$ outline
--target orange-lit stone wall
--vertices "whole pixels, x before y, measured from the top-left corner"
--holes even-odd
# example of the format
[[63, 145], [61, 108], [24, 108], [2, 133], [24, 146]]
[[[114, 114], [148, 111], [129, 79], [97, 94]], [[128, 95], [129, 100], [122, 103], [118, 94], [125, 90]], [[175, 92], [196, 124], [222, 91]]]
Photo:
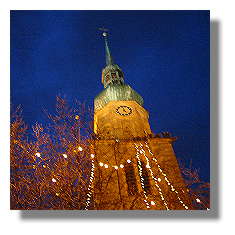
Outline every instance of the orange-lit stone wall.
[[94, 201], [94, 209], [113, 210], [147, 209], [160, 210], [172, 210], [177, 209], [179, 210], [192, 209], [191, 202], [179, 169], [176, 157], [172, 147], [172, 144], [175, 138], [153, 138], [148, 119], [148, 113], [144, 108], [134, 101], [111, 101], [105, 107], [100, 110], [96, 110], [94, 116], [94, 131], [98, 138], [92, 144], [95, 155], [94, 162], [95, 166], [94, 173], [93, 197]]
[[[95, 152], [95, 169], [94, 192], [93, 196], [96, 209], [111, 210], [147, 209], [160, 210], [164, 210], [168, 209], [173, 210], [177, 209], [179, 210], [192, 209], [191, 202], [184, 184], [172, 146], [173, 138], [151, 138], [146, 141], [120, 140], [95, 140], [93, 145]], [[133, 195], [129, 194], [125, 169], [129, 164], [133, 164], [135, 177], [137, 186], [137, 192]], [[146, 166], [151, 167], [145, 169], [148, 174], [150, 188], [148, 192], [145, 192], [143, 187], [141, 184], [141, 179], [138, 159], [136, 156], [138, 149], [145, 152], [145, 154], [141, 153], [138, 155], [140, 161]], [[157, 163], [153, 160], [153, 159], [157, 159]], [[142, 143], [142, 150], [140, 147]], [[174, 191], [171, 190], [173, 186]]]

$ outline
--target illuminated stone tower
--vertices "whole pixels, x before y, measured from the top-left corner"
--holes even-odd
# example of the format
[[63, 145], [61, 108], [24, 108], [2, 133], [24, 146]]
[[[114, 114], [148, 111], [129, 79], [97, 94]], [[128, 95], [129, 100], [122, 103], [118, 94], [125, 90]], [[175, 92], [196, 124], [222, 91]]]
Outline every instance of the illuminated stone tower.
[[137, 92], [124, 82], [124, 76], [120, 67], [113, 61], [108, 44], [107, 37], [107, 32], [103, 32], [105, 44], [106, 58], [106, 65], [102, 72], [102, 82], [105, 89], [94, 99], [94, 129], [95, 137], [92, 143], [92, 169], [91, 173], [88, 197], [85, 209], [119, 210], [142, 209], [173, 210], [177, 209], [182, 210], [192, 209], [191, 202], [184, 184], [172, 146], [172, 142], [176, 139], [166, 134], [162, 136], [152, 134], [148, 120], [149, 116], [147, 111], [143, 108], [143, 99]]

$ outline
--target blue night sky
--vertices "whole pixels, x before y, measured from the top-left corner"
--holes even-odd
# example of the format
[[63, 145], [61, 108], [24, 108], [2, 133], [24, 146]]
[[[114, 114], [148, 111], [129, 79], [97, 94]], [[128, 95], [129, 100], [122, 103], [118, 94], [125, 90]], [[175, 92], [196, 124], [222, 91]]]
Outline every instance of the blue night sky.
[[36, 122], [44, 123], [45, 119], [42, 109], [54, 111], [56, 95], [63, 95], [70, 101], [77, 99], [91, 106], [94, 98], [103, 88], [101, 81], [101, 71], [105, 64], [104, 41], [98, 28], [103, 27], [110, 29], [109, 43], [114, 61], [122, 68], [125, 78], [125, 82], [132, 86], [144, 99], [144, 107], [149, 111], [151, 127], [154, 133], [168, 131], [179, 138], [174, 145], [174, 149], [178, 158], [183, 160], [188, 165], [191, 159], [194, 167], [200, 169], [201, 179], [209, 181], [210, 151], [210, 102], [209, 98], [210, 56], [209, 36], [210, 30], [210, 20], [209, 11], [11, 11], [11, 103], [15, 105], [22, 104], [24, 120], [30, 125]]

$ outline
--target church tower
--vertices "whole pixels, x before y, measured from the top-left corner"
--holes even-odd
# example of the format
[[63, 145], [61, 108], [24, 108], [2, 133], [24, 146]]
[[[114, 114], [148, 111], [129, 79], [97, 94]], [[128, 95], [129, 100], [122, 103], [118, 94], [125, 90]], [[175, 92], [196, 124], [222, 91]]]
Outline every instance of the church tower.
[[104, 86], [104, 90], [94, 98], [94, 129], [95, 137], [92, 141], [91, 150], [92, 166], [88, 191], [88, 196], [85, 209], [110, 210], [147, 210], [186, 210], [193, 209], [188, 193], [181, 175], [173, 149], [171, 144], [177, 139], [172, 137], [167, 133], [155, 136], [152, 132], [148, 120], [149, 116], [148, 112], [143, 106], [143, 98], [131, 87], [125, 83], [123, 72], [119, 66], [115, 64], [108, 45], [107, 32], [103, 32], [104, 41], [105, 43], [106, 65], [102, 72], [102, 82]]

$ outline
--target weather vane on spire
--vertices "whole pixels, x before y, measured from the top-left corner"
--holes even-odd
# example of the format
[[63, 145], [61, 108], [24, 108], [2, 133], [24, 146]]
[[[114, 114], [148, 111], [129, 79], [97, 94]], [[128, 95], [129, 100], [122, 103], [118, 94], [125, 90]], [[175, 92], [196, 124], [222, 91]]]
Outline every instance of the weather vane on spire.
[[103, 27], [98, 29], [103, 32], [102, 34], [105, 38], [107, 36], [107, 32], [110, 31], [106, 28]]

